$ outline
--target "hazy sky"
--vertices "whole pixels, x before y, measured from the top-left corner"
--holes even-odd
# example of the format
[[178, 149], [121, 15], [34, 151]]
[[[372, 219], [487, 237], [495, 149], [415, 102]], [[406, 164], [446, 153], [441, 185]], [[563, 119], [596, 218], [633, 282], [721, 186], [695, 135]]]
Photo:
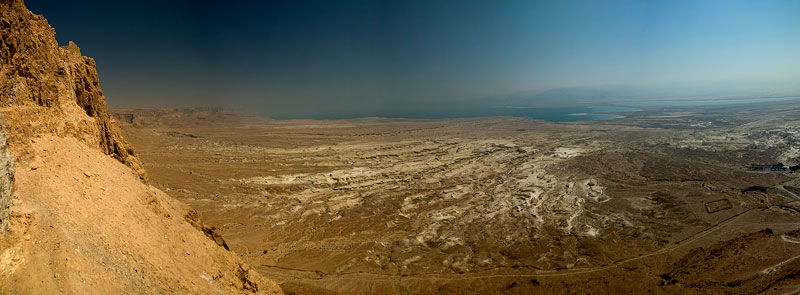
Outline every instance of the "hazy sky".
[[56, 30], [59, 42], [75, 41], [87, 56], [96, 58], [102, 85], [112, 108], [217, 105], [245, 108], [266, 116], [303, 116], [354, 109], [373, 110], [396, 108], [414, 102], [458, 100], [561, 87], [609, 84], [631, 84], [759, 78], [800, 81], [800, 1], [731, 1], [599, 1], [226, 1], [25, 1], [34, 13], [43, 14]]

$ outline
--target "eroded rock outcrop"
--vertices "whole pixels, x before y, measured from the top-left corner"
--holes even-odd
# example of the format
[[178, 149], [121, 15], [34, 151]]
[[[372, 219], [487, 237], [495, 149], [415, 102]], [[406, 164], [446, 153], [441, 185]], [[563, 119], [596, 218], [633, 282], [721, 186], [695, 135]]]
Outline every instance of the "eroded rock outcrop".
[[83, 57], [74, 43], [59, 48], [53, 31], [44, 18], [27, 10], [22, 1], [0, 0], [0, 153], [0, 294], [282, 294], [277, 284], [259, 275], [226, 248], [225, 240], [202, 223], [192, 209], [146, 183], [144, 170], [133, 149], [121, 135], [119, 127], [109, 114], [92, 58]]
[[[109, 113], [101, 87], [93, 59], [82, 56], [79, 48], [72, 42], [65, 46], [59, 46], [55, 38], [55, 32], [49, 25], [43, 16], [34, 14], [27, 10], [21, 0], [13, 1], [2, 1], [0, 15], [0, 58], [3, 62], [0, 68], [0, 106], [7, 107], [11, 106], [50, 109], [56, 114], [56, 120], [42, 124], [39, 128], [60, 130], [61, 132], [74, 134], [88, 144], [97, 147], [134, 170], [142, 180], [146, 179], [146, 174], [132, 146], [125, 141], [118, 126]], [[81, 108], [88, 118], [77, 117], [70, 121], [81, 124], [61, 126], [64, 122], [57, 113], [75, 105]]]

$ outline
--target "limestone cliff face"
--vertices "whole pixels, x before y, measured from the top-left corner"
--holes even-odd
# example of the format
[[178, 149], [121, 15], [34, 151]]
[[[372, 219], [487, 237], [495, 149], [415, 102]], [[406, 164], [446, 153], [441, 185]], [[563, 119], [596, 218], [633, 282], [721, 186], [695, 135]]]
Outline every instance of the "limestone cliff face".
[[85, 114], [85, 119], [78, 116], [71, 116], [73, 125], [64, 125], [58, 120], [42, 124], [37, 128], [57, 129], [63, 133], [76, 135], [87, 143], [97, 147], [134, 170], [142, 180], [146, 180], [146, 174], [132, 146], [125, 141], [117, 124], [109, 113], [93, 59], [82, 56], [79, 48], [72, 42], [65, 46], [59, 46], [55, 38], [55, 33], [44, 18], [27, 10], [21, 0], [1, 0], [0, 5], [0, 76], [0, 107], [23, 107], [28, 108], [27, 112], [37, 112], [31, 108], [50, 109], [42, 112], [58, 117], [59, 112], [70, 113], [76, 104]]

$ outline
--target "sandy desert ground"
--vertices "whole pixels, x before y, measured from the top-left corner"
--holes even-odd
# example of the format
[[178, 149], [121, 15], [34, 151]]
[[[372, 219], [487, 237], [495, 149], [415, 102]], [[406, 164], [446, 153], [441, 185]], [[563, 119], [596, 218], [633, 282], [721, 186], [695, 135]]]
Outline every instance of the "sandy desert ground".
[[790, 102], [740, 106], [648, 108], [621, 119], [567, 123], [556, 123], [509, 117], [433, 120], [411, 120], [374, 118], [330, 121], [298, 120], [278, 121], [247, 116], [221, 109], [121, 110], [113, 112], [127, 139], [136, 147], [153, 184], [197, 210], [201, 218], [225, 238], [227, 245], [257, 271], [275, 280], [287, 294], [421, 294], [638, 293], [788, 293], [800, 291], [800, 181], [796, 172], [752, 171], [754, 165], [797, 165], [800, 153], [800, 107]]

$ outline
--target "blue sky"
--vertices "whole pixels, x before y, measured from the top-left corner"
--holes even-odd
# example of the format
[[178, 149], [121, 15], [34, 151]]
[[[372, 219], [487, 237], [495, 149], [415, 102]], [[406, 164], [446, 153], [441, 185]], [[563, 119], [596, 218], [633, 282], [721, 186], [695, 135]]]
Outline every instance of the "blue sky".
[[45, 16], [55, 28], [60, 42], [75, 41], [86, 55], [96, 58], [103, 87], [112, 107], [144, 107], [220, 105], [247, 108], [264, 115], [291, 117], [355, 109], [378, 110], [400, 107], [423, 108], [429, 103], [448, 103], [528, 91], [544, 91], [552, 88], [611, 84], [640, 85], [664, 83], [697, 83], [729, 80], [778, 81], [800, 81], [800, 1], [352, 1], [185, 1], [27, 1], [30, 10]]

